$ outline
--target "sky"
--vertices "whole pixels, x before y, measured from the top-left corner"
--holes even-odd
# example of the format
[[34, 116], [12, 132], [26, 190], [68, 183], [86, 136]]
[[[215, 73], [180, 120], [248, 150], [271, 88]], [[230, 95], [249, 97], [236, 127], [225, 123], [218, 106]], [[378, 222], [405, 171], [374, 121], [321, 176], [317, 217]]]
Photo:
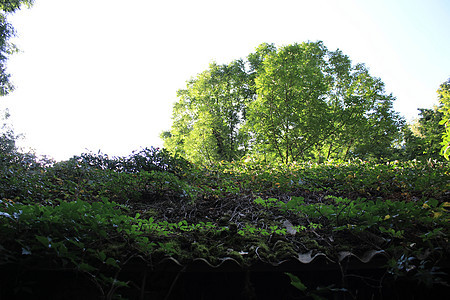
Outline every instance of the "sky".
[[29, 9], [24, 8], [7, 18], [17, 31], [17, 36], [13, 41], [22, 51], [10, 57], [7, 66], [16, 90], [9, 95], [0, 99], [0, 109], [8, 108], [11, 116], [8, 120], [15, 132], [25, 135], [18, 144], [26, 149], [30, 148], [40, 155], [47, 155], [57, 160], [63, 160], [89, 151], [106, 153], [111, 156], [126, 156], [143, 147], [163, 146], [159, 136], [162, 131], [170, 129], [173, 104], [177, 101], [176, 91], [186, 86], [186, 81], [207, 69], [211, 62], [228, 63], [235, 59], [244, 58], [260, 44], [266, 42], [280, 46], [308, 41], [322, 41], [329, 50], [341, 49], [355, 63], [364, 63], [369, 69], [372, 76], [379, 77], [385, 84], [387, 93], [397, 97], [393, 108], [409, 121], [417, 117], [417, 108], [429, 108], [438, 103], [436, 91], [441, 83], [450, 78], [450, 1], [446, 0], [341, 0], [270, 0], [230, 0], [226, 1], [168, 0], [164, 1], [142, 0], [35, 0], [35, 5]]

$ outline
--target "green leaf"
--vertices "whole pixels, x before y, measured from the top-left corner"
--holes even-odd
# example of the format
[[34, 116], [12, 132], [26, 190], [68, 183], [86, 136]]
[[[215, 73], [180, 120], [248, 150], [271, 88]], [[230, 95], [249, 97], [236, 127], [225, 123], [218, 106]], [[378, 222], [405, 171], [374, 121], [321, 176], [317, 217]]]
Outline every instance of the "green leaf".
[[310, 296], [315, 300], [325, 300], [327, 299], [320, 296], [315, 294], [311, 294]]
[[290, 273], [286, 272], [284, 273], [289, 276], [291, 280], [291, 285], [292, 285], [301, 291], [304, 292], [307, 290], [307, 287], [302, 283], [298, 277]]
[[435, 198], [431, 198], [429, 199], [424, 203], [427, 203], [430, 207], [434, 208], [437, 207], [438, 203], [439, 204], [438, 200], [434, 199]]
[[35, 236], [38, 241], [42, 244], [43, 244], [45, 248], [51, 248], [51, 239], [50, 237], [46, 237], [37, 235]]
[[81, 263], [78, 267], [79, 270], [89, 272], [97, 270], [98, 269], [86, 263]]
[[98, 252], [98, 254], [97, 254], [99, 259], [103, 262], [104, 262], [106, 258], [106, 253], [105, 255], [104, 251], [100, 251], [102, 252]]
[[115, 259], [114, 259], [110, 257], [106, 259], [105, 263], [108, 265], [112, 266], [116, 268], [120, 268]]
[[80, 242], [76, 237], [75, 240], [66, 237], [67, 242], [68, 241], [77, 247], [81, 249], [83, 249], [85, 247], [84, 243]]
[[121, 287], [128, 287], [128, 283], [126, 282], [115, 279], [114, 278], [113, 284], [114, 286]]

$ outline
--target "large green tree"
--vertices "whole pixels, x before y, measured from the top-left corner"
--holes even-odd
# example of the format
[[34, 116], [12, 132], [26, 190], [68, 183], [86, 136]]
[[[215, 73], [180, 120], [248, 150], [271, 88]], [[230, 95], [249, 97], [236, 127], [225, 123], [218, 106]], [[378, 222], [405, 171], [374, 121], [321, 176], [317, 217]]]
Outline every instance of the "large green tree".
[[164, 132], [161, 136], [164, 140], [166, 148], [174, 154], [178, 154], [192, 161], [202, 163], [223, 160], [229, 161], [239, 158], [245, 150], [245, 137], [240, 127], [246, 114], [246, 106], [252, 95], [248, 82], [248, 75], [245, 70], [245, 63], [241, 60], [236, 60], [229, 64], [219, 65], [213, 62], [208, 69], [189, 81], [186, 88], [178, 91], [179, 101], [174, 105], [173, 114], [173, 124], [170, 132]]
[[439, 155], [441, 148], [443, 126], [439, 124], [443, 117], [443, 113], [439, 110], [442, 108], [436, 106], [431, 109], [419, 109], [419, 118], [410, 124], [409, 124], [403, 128], [404, 139], [403, 152], [401, 156], [405, 159], [439, 159], [442, 157]]
[[440, 124], [445, 126], [444, 132], [442, 136], [442, 141], [441, 146], [442, 144], [441, 154], [448, 160], [450, 157], [450, 78], [440, 86], [438, 90], [439, 99], [441, 106], [440, 113], [441, 111], [443, 115]]
[[284, 162], [318, 158], [376, 157], [388, 156], [392, 142], [396, 139], [403, 121], [392, 109], [394, 97], [385, 93], [383, 84], [380, 79], [372, 77], [363, 64], [352, 65], [350, 59], [339, 50], [330, 52], [321, 42], [308, 42], [300, 44], [287, 45], [278, 49], [272, 44], [262, 44], [247, 57], [247, 61], [238, 60], [226, 65], [211, 64], [209, 69], [188, 82], [186, 89], [178, 91], [179, 101], [174, 105], [172, 129], [161, 135], [168, 150], [195, 162], [229, 161], [250, 153], [278, 159]]
[[276, 52], [270, 52], [264, 60], [255, 81], [258, 97], [249, 105], [249, 124], [256, 138], [255, 147], [265, 145], [265, 151], [270, 150], [275, 153], [284, 161], [301, 158], [302, 154], [316, 144], [325, 133], [323, 124], [327, 123], [328, 116], [324, 114], [325, 110], [326, 81], [322, 73], [323, 65], [324, 47], [318, 43], [306, 43], [299, 45], [289, 45]]
[[261, 63], [255, 81], [258, 98], [249, 105], [249, 127], [254, 137], [254, 150], [274, 154], [284, 162], [308, 159], [313, 157], [338, 158], [346, 158], [350, 156], [366, 157], [371, 156], [379, 157], [389, 155], [387, 150], [397, 136], [402, 120], [392, 109], [393, 97], [385, 93], [383, 84], [380, 79], [372, 77], [362, 63], [352, 67], [350, 59], [340, 51], [330, 51], [320, 42], [309, 42], [305, 43], [289, 45], [268, 53]]
[[7, 21], [7, 15], [13, 13], [21, 8], [22, 5], [29, 7], [33, 4], [34, 0], [0, 0], [0, 96], [6, 95], [13, 90], [13, 86], [10, 80], [10, 76], [7, 72], [6, 67], [6, 63], [9, 56], [13, 53], [17, 51], [16, 46], [10, 42], [10, 38], [15, 35], [15, 31], [11, 24]]
[[[34, 0], [0, 0], [0, 96], [4, 96], [14, 89], [10, 81], [10, 76], [6, 70], [6, 63], [9, 56], [11, 54], [17, 50], [16, 46], [10, 42], [10, 38], [14, 36], [15, 32], [11, 24], [8, 23], [7, 19], [7, 15], [15, 12], [23, 5], [29, 7], [33, 4]], [[0, 163], [5, 160], [3, 159], [6, 155], [13, 157], [17, 149], [15, 144], [17, 136], [13, 132], [5, 123], [0, 125]], [[0, 119], [0, 121], [6, 120], [9, 116], [7, 109]]]

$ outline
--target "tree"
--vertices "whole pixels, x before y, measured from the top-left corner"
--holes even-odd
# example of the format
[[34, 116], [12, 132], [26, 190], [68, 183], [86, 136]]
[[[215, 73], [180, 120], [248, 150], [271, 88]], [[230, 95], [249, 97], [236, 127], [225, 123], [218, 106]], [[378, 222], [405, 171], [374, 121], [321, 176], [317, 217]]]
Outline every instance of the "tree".
[[285, 162], [301, 158], [306, 151], [317, 143], [324, 132], [324, 125], [326, 121], [324, 96], [326, 92], [326, 82], [322, 72], [325, 50], [321, 43], [304, 43], [300, 45], [296, 44], [287, 46], [276, 52], [270, 52], [263, 61], [261, 70], [255, 79], [258, 98], [249, 105], [249, 124], [256, 137], [256, 145], [264, 145], [265, 140], [268, 147], [264, 151], [275, 152]]
[[362, 63], [353, 66], [349, 58], [340, 51], [330, 51], [320, 42], [307, 42], [300, 44], [287, 45], [278, 49], [272, 44], [262, 44], [247, 57], [247, 61], [238, 60], [226, 65], [211, 64], [210, 68], [188, 82], [187, 88], [178, 91], [179, 101], [174, 105], [172, 129], [161, 135], [168, 150], [194, 162], [212, 162], [220, 160], [231, 161], [249, 153], [262, 154], [266, 157], [279, 159], [286, 163], [290, 161], [321, 158], [374, 157], [385, 157], [389, 155], [392, 142], [397, 139], [403, 120], [392, 108], [394, 97], [385, 93], [383, 84], [380, 79], [372, 77]]
[[255, 81], [258, 98], [249, 105], [249, 127], [254, 135], [254, 151], [274, 153], [284, 162], [322, 157], [345, 159], [351, 155], [361, 157], [375, 156], [380, 157], [387, 154], [389, 148], [398, 133], [402, 120], [392, 109], [393, 96], [384, 94], [384, 85], [380, 79], [371, 77], [362, 63], [352, 67], [350, 59], [339, 50], [331, 52], [320, 42], [309, 42], [300, 44], [289, 45], [268, 53], [261, 61]]
[[372, 157], [380, 158], [389, 156], [393, 140], [398, 139], [399, 129], [404, 120], [393, 109], [394, 96], [385, 94], [384, 83], [378, 78], [372, 77], [363, 63], [352, 66], [350, 59], [339, 50], [327, 53], [327, 67], [325, 71], [329, 80], [327, 95], [327, 108], [331, 117], [326, 139], [317, 146], [317, 152], [326, 159], [335, 158], [345, 159], [351, 156], [365, 159]]
[[243, 60], [237, 60], [227, 65], [219, 65], [213, 62], [209, 68], [187, 83], [187, 88], [178, 91], [179, 101], [174, 105], [173, 116], [173, 124], [170, 132], [165, 132], [160, 136], [164, 139], [165, 147], [174, 154], [178, 154], [192, 161], [201, 163], [222, 160], [230, 161], [234, 159], [239, 158], [245, 147], [245, 137], [240, 127], [246, 114], [245, 110], [248, 101], [251, 97], [251, 92], [248, 83], [248, 76], [245, 70], [245, 66]]
[[6, 95], [14, 89], [13, 85], [10, 81], [10, 75], [6, 71], [6, 62], [9, 56], [13, 53], [17, 51], [17, 49], [15, 45], [9, 42], [10, 38], [15, 35], [15, 31], [11, 24], [7, 20], [7, 15], [16, 11], [20, 9], [22, 5], [29, 7], [33, 4], [34, 0], [1, 0], [0, 3], [0, 96]]
[[17, 11], [19, 8], [20, 10], [21, 5], [24, 5], [28, 7], [31, 7], [32, 4], [33, 6], [34, 0], [1, 0], [0, 3], [0, 11], [8, 13], [11, 13]]
[[441, 149], [442, 135], [442, 128], [444, 127], [439, 124], [443, 117], [443, 113], [440, 111], [441, 107], [436, 106], [431, 109], [419, 109], [419, 119], [404, 127], [403, 132], [404, 136], [403, 157], [406, 159], [418, 159], [422, 158], [427, 159], [439, 159], [441, 158], [439, 154]]
[[0, 120], [5, 122], [0, 126], [0, 157], [2, 157], [2, 159], [0, 159], [0, 164], [5, 159], [3, 159], [6, 155], [13, 156], [13, 154], [17, 151], [16, 142], [17, 137], [14, 133], [14, 131], [10, 128], [6, 122], [6, 121], [10, 116], [8, 110], [4, 111], [4, 116], [0, 116]]
[[439, 100], [441, 104], [440, 113], [441, 111], [443, 115], [440, 124], [445, 126], [445, 130], [442, 136], [442, 144], [441, 153], [448, 161], [450, 157], [450, 78], [440, 86], [438, 90]]

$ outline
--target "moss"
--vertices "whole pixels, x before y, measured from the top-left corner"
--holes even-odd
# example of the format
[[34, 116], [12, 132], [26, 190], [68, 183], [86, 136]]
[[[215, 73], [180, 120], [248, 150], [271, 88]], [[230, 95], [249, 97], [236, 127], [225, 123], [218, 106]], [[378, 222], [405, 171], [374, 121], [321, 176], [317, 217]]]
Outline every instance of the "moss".
[[320, 247], [318, 242], [317, 241], [317, 240], [309, 238], [310, 237], [305, 236], [300, 239], [301, 243], [309, 250], [312, 249], [316, 249]]
[[286, 259], [298, 256], [298, 252], [293, 249], [293, 244], [289, 242], [281, 240], [279, 240], [274, 244], [273, 249], [275, 256], [279, 259]]
[[205, 245], [197, 242], [194, 242], [191, 247], [191, 250], [192, 254], [194, 257], [209, 258], [210, 254], [210, 252], [208, 246]]
[[155, 252], [161, 252], [171, 256], [180, 256], [182, 253], [179, 243], [175, 241], [169, 241], [171, 242], [157, 243], [159, 244], [159, 248], [156, 249]]
[[143, 212], [142, 213], [141, 219], [145, 219], [154, 218], [158, 217], [160, 213], [155, 209], [150, 208], [148, 209], [147, 209]]
[[228, 253], [228, 257], [230, 257], [234, 259], [240, 264], [244, 264], [244, 258], [242, 254], [237, 251], [229, 251]]
[[329, 244], [325, 245], [323, 242], [322, 245], [318, 239], [307, 236], [302, 236], [299, 241], [301, 245], [306, 249], [303, 249], [307, 251], [310, 250], [314, 250], [327, 254], [332, 250]]
[[256, 260], [261, 260], [265, 261], [269, 260], [273, 257], [272, 252], [269, 247], [265, 242], [261, 241], [256, 241], [258, 242], [253, 242], [251, 246], [249, 248], [249, 254], [251, 259]]

